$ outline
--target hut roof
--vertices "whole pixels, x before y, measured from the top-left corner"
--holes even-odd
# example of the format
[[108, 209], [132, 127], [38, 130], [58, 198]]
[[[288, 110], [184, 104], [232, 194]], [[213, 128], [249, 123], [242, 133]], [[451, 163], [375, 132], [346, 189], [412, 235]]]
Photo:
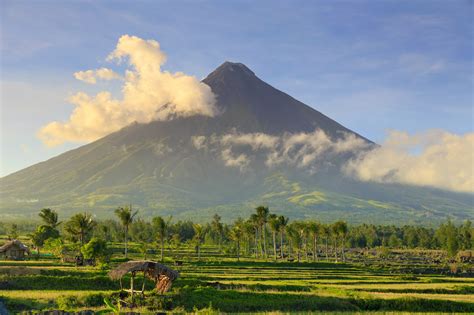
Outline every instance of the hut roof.
[[0, 248], [0, 253], [4, 252], [11, 248], [11, 247], [16, 246], [25, 251], [29, 253], [30, 253], [30, 251], [28, 247], [20, 241], [15, 239], [16, 240], [13, 240], [9, 241], [2, 246]]
[[161, 275], [165, 275], [172, 281], [179, 277], [179, 273], [178, 272], [162, 264], [156, 262], [150, 261], [145, 261], [129, 261], [121, 264], [114, 269], [109, 272], [109, 277], [114, 280], [122, 278], [126, 274], [130, 272], [145, 271], [148, 275], [157, 277]]

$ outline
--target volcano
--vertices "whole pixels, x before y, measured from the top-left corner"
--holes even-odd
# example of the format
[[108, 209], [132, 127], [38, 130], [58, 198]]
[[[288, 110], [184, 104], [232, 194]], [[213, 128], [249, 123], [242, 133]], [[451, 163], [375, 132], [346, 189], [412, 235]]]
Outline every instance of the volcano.
[[[53, 208], [66, 217], [77, 211], [89, 211], [101, 218], [113, 217], [114, 208], [131, 202], [144, 218], [160, 215], [172, 215], [176, 219], [207, 220], [217, 212], [227, 221], [248, 215], [259, 204], [269, 205], [271, 211], [287, 215], [294, 219], [313, 218], [325, 221], [339, 219], [355, 223], [415, 223], [438, 222], [449, 216], [457, 220], [473, 219], [473, 195], [403, 185], [360, 182], [341, 173], [341, 166], [363, 150], [369, 150], [376, 144], [261, 80], [247, 67], [240, 63], [225, 62], [203, 80], [216, 95], [219, 114], [214, 117], [200, 116], [182, 117], [143, 124], [135, 123], [95, 141], [4, 177], [0, 179], [0, 215], [7, 217], [29, 217], [43, 207]], [[310, 138], [313, 152], [303, 154], [308, 147], [302, 140], [288, 148], [289, 139], [303, 139]], [[357, 146], [344, 146], [344, 150], [327, 148], [329, 144], [347, 143], [348, 139]], [[323, 152], [316, 154], [320, 144]]]

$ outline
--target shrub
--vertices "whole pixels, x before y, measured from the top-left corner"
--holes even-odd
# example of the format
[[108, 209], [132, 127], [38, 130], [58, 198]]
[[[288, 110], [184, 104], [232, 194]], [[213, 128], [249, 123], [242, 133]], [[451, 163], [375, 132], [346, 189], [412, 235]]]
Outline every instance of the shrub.
[[70, 310], [79, 307], [80, 305], [78, 298], [75, 296], [70, 295], [68, 296], [62, 296], [58, 297], [56, 303], [57, 301], [58, 308], [62, 310]]
[[104, 301], [105, 295], [101, 293], [95, 293], [84, 296], [82, 299], [82, 303], [84, 306], [91, 307], [101, 306], [104, 305]]

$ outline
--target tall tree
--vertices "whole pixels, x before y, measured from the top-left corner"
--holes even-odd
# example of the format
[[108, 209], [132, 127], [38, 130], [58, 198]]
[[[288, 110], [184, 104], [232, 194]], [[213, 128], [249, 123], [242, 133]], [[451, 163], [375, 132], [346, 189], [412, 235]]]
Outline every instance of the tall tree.
[[205, 236], [205, 231], [204, 227], [200, 224], [194, 224], [193, 226], [195, 234], [194, 237], [194, 239], [196, 243], [197, 252], [198, 256], [198, 260], [200, 260], [201, 256], [201, 246], [204, 240]]
[[70, 235], [72, 239], [78, 239], [80, 243], [81, 247], [87, 242], [87, 239], [92, 231], [96, 223], [93, 219], [91, 214], [87, 213], [78, 213], [73, 216], [66, 223], [65, 228], [66, 232]]
[[263, 235], [263, 254], [265, 258], [267, 257], [266, 238], [266, 225], [268, 221], [269, 211], [268, 207], [260, 206], [256, 208], [256, 212], [260, 226], [260, 230], [262, 235]]
[[259, 254], [259, 245], [261, 243], [257, 240], [259, 240], [259, 234], [260, 222], [259, 218], [257, 214], [252, 214], [250, 217], [250, 222], [252, 225], [254, 229], [255, 233], [255, 258], [257, 258], [258, 260]]
[[312, 237], [313, 249], [313, 261], [317, 261], [317, 256], [318, 258], [317, 251], [318, 253], [317, 246], [317, 239], [320, 232], [320, 225], [319, 223], [315, 221], [311, 221], [308, 225], [308, 229]]
[[345, 245], [346, 239], [348, 232], [348, 227], [346, 222], [344, 221], [339, 221], [335, 223], [336, 227], [337, 234], [340, 239], [341, 246], [341, 250], [342, 260], [344, 262], [346, 261], [345, 252]]
[[41, 209], [39, 215], [42, 220], [43, 220], [44, 224], [54, 229], [56, 229], [61, 222], [58, 221], [58, 215], [56, 211], [52, 210], [49, 208], [43, 208], [45, 209]]
[[229, 233], [230, 239], [231, 239], [236, 242], [236, 247], [237, 259], [239, 262], [240, 258], [240, 243], [242, 239], [244, 233], [243, 232], [243, 222], [241, 218], [237, 219]]
[[160, 260], [163, 261], [164, 257], [164, 243], [166, 236], [168, 225], [166, 221], [161, 217], [157, 216], [159, 217], [154, 217], [152, 220], [153, 227], [157, 234], [158, 238], [160, 242]]
[[132, 208], [132, 204], [131, 206], [120, 207], [115, 210], [115, 213], [119, 219], [121, 223], [124, 228], [124, 238], [125, 242], [124, 245], [125, 249], [124, 250], [125, 256], [127, 259], [128, 255], [128, 235], [129, 227], [132, 223], [134, 218], [137, 214], [139, 210], [137, 210], [133, 212]]
[[219, 250], [220, 253], [222, 249], [221, 245], [222, 246], [223, 229], [223, 225], [221, 222], [221, 217], [217, 214], [216, 213], [213, 217], [213, 220], [211, 224], [213, 232], [215, 233], [212, 233], [216, 236]]
[[325, 251], [326, 261], [329, 261], [329, 252], [328, 243], [331, 233], [330, 227], [326, 224], [322, 225], [321, 226], [321, 233], [324, 238], [325, 242]]
[[272, 232], [273, 244], [274, 256], [275, 262], [277, 259], [277, 252], [276, 235], [278, 232], [280, 228], [280, 222], [277, 216], [278, 215], [272, 214], [269, 217], [269, 222], [270, 228]]
[[280, 254], [282, 260], [284, 256], [283, 247], [283, 239], [285, 231], [289, 221], [289, 218], [286, 217], [281, 215], [281, 216], [278, 217], [279, 224], [280, 240]]

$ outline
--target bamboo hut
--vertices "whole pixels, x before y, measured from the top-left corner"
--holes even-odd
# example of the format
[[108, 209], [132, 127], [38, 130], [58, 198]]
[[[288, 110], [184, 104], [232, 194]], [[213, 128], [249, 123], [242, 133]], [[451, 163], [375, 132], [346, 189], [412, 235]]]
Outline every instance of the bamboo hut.
[[[168, 291], [172, 287], [172, 282], [178, 278], [179, 274], [178, 272], [162, 264], [151, 261], [130, 261], [121, 264], [109, 272], [109, 277], [114, 280], [120, 279], [121, 290], [123, 290], [131, 293], [133, 299], [134, 292], [144, 294], [146, 278], [152, 279], [156, 284], [156, 288], [159, 293], [162, 294]], [[143, 277], [141, 291], [136, 290], [134, 286], [135, 277], [136, 277], [138, 273], [143, 273]], [[123, 289], [122, 280], [123, 276], [128, 273], [131, 273], [130, 285], [130, 289]]]
[[20, 241], [15, 239], [16, 240], [13, 240], [9, 241], [2, 246], [0, 248], [0, 259], [2, 259], [21, 260], [25, 258], [25, 255], [29, 255], [31, 253], [30, 252], [29, 248]]

